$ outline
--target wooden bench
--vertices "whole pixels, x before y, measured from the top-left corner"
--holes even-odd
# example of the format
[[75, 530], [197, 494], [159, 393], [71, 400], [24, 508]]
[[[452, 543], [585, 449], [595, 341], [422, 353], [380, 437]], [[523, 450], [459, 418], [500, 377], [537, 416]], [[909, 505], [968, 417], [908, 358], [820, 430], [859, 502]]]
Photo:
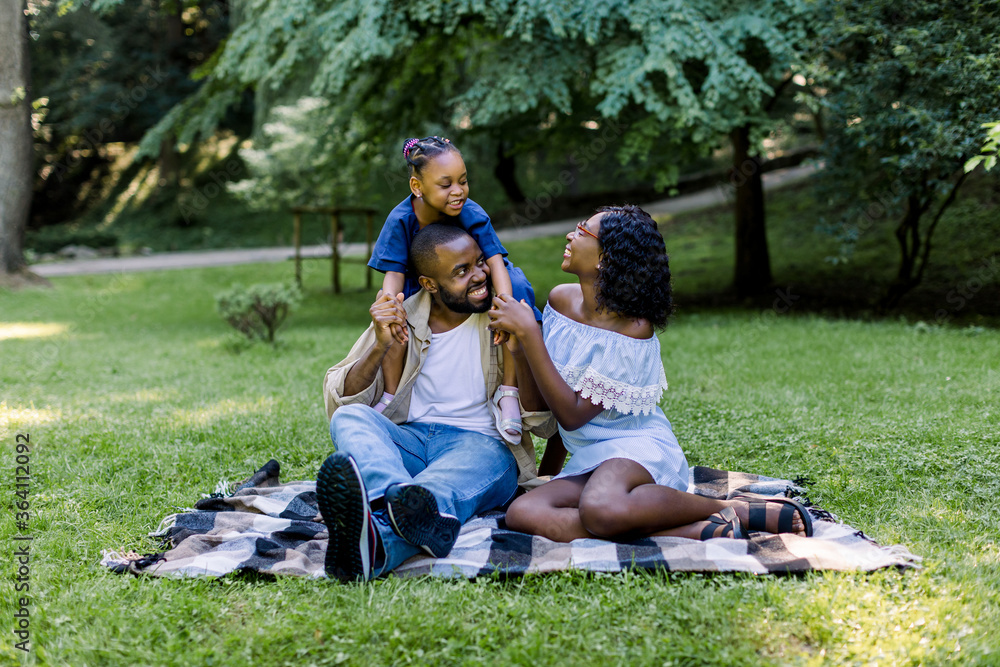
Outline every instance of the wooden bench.
[[[295, 271], [296, 284], [302, 287], [301, 266], [303, 258], [301, 254], [302, 214], [321, 214], [330, 216], [331, 262], [331, 282], [334, 295], [341, 293], [340, 272], [340, 262], [359, 262], [366, 265], [371, 256], [373, 241], [373, 227], [375, 208], [303, 206], [292, 208], [293, 220], [293, 235]], [[365, 216], [365, 232], [367, 255], [361, 259], [340, 257], [338, 247], [341, 228], [341, 216], [360, 215]], [[372, 290], [372, 269], [366, 268], [365, 289]]]

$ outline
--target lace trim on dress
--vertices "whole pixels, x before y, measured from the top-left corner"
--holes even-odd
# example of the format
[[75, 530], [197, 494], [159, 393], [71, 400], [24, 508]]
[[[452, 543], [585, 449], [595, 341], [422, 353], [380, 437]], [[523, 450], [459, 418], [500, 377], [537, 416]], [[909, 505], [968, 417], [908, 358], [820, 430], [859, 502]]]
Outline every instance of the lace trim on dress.
[[594, 370], [591, 366], [571, 367], [560, 367], [556, 364], [559, 373], [571, 387], [583, 397], [607, 409], [612, 409], [623, 414], [650, 414], [656, 408], [663, 391], [668, 387], [662, 367], [658, 384], [637, 387], [627, 383], [614, 380]]

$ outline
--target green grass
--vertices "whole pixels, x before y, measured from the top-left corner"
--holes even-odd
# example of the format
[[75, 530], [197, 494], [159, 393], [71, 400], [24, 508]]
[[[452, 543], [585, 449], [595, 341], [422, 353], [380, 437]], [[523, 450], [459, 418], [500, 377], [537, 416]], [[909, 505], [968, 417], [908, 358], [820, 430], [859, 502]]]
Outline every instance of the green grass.
[[[812, 499], [883, 544], [902, 543], [924, 558], [922, 571], [772, 577], [646, 573], [599, 576], [568, 572], [508, 581], [381, 580], [368, 585], [244, 577], [213, 581], [173, 581], [112, 575], [98, 565], [101, 549], [157, 550], [157, 542], [144, 536], [174, 507], [188, 507], [220, 479], [241, 479], [272, 457], [281, 461], [284, 480], [311, 478], [330, 448], [321, 396], [323, 372], [344, 355], [365, 324], [371, 295], [356, 291], [332, 298], [323, 263], [306, 264], [306, 301], [281, 332], [278, 347], [236, 345], [213, 309], [213, 294], [232, 284], [284, 280], [292, 274], [288, 264], [58, 279], [52, 289], [0, 294], [0, 418], [3, 558], [0, 567], [1, 662], [25, 661], [9, 631], [14, 613], [14, 437], [31, 434], [32, 652], [27, 661], [47, 665], [576, 664], [781, 665], [870, 664], [1000, 664], [1000, 643], [991, 632], [1000, 621], [1000, 435], [1000, 331], [978, 326], [935, 326], [909, 320], [848, 320], [810, 311], [801, 301], [782, 315], [765, 304], [746, 308], [694, 306], [693, 294], [722, 288], [727, 280], [728, 235], [717, 213], [718, 234], [704, 215], [666, 223], [681, 310], [661, 338], [669, 388], [662, 404], [691, 463], [780, 476], [808, 475]], [[561, 239], [509, 244], [513, 258], [531, 276], [541, 297], [565, 277], [557, 271]], [[822, 262], [803, 254], [795, 267], [776, 260], [777, 279], [828, 276]], [[344, 272], [348, 290], [362, 285], [360, 268], [348, 265]]]

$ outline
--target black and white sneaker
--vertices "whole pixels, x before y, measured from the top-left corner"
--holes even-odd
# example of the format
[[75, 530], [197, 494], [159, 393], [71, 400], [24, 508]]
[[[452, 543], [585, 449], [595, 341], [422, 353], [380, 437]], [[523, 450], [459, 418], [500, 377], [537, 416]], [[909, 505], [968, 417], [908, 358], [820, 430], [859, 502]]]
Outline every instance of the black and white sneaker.
[[325, 569], [328, 576], [344, 581], [367, 580], [371, 578], [374, 544], [373, 525], [365, 486], [356, 463], [352, 457], [337, 451], [326, 459], [319, 470], [317, 477], [317, 502], [328, 529], [329, 539], [325, 561]]
[[432, 556], [442, 558], [448, 555], [457, 539], [462, 524], [455, 516], [438, 512], [437, 502], [433, 494], [424, 487], [414, 484], [396, 484], [388, 488], [385, 495], [388, 517], [395, 533], [412, 545], [419, 547]]

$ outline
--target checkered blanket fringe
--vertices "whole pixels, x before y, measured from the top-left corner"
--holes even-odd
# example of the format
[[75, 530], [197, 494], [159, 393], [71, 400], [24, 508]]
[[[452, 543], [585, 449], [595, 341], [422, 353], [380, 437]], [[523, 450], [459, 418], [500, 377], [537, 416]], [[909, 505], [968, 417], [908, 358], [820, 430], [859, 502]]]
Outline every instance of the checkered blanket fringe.
[[[690, 491], [707, 497], [728, 498], [739, 493], [794, 497], [808, 507], [814, 521], [814, 537], [755, 533], [745, 540], [719, 538], [703, 541], [669, 537], [644, 538], [627, 544], [583, 538], [564, 544], [506, 529], [502, 512], [490, 512], [472, 519], [464, 526], [452, 552], [445, 558], [414, 556], [394, 571], [397, 576], [431, 576], [469, 578], [494, 575], [509, 576], [574, 569], [613, 573], [632, 568], [700, 572], [794, 573], [815, 570], [848, 570], [871, 571], [887, 567], [918, 568], [920, 559], [901, 545], [884, 548], [807, 500], [800, 480], [783, 480], [745, 473], [721, 471], [699, 466], [692, 469]], [[219, 576], [244, 571], [325, 578], [324, 563], [328, 535], [317, 510], [314, 481], [279, 482], [280, 465], [273, 459], [229, 494], [221, 489], [197, 502], [194, 509], [167, 516], [152, 536], [163, 538], [167, 551], [142, 556], [134, 552], [104, 551], [101, 564], [116, 572], [170, 577]]]

